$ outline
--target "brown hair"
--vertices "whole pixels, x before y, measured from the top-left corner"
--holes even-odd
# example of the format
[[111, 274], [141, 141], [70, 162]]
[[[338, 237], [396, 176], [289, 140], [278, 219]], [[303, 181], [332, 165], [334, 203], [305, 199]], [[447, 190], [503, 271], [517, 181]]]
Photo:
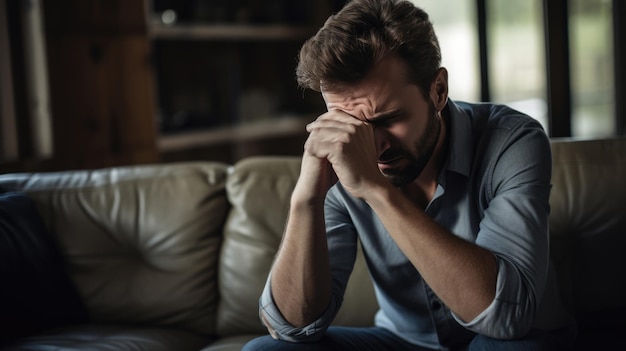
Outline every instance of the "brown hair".
[[340, 89], [348, 84], [359, 82], [377, 62], [391, 54], [396, 54], [407, 63], [409, 75], [408, 79], [419, 87], [425, 95], [429, 92], [430, 84], [441, 64], [441, 56], [439, 43], [427, 13], [405, 0], [351, 0], [337, 13], [329, 17], [317, 34], [305, 42], [300, 51], [296, 74], [298, 83], [301, 87], [320, 91], [323, 84], [325, 90]]

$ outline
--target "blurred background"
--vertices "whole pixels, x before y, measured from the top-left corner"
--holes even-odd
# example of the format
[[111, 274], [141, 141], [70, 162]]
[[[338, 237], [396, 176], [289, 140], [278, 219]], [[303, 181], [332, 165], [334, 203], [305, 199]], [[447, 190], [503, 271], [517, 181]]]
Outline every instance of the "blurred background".
[[[300, 155], [306, 135], [303, 126], [325, 110], [319, 94], [297, 88], [294, 71], [299, 47], [321, 26], [326, 18], [345, 4], [340, 0], [0, 0], [0, 172], [84, 169], [133, 164], [195, 160], [211, 160], [232, 163], [244, 157], [261, 154]], [[626, 0], [412, 0], [430, 14], [442, 46], [443, 64], [449, 71], [451, 98], [457, 100], [507, 103], [539, 120], [551, 137], [597, 138], [626, 135], [626, 113], [624, 109]]]

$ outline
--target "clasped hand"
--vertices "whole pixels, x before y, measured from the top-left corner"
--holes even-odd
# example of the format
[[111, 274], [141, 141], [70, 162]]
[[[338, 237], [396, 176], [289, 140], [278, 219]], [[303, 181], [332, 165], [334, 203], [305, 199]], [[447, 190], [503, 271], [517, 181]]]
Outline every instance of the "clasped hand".
[[356, 197], [363, 198], [371, 186], [385, 180], [378, 168], [377, 164], [378, 152], [376, 144], [374, 127], [370, 124], [342, 111], [332, 110], [320, 116], [306, 127], [309, 136], [305, 144], [301, 177], [305, 177], [316, 190], [324, 194], [334, 182], [333, 177], [333, 172], [346, 190]]

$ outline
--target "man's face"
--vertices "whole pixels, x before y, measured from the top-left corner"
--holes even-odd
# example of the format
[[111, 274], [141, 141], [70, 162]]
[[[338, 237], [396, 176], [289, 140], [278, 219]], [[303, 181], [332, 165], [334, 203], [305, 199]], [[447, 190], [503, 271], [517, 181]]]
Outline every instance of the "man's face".
[[417, 86], [408, 82], [404, 64], [400, 59], [392, 56], [385, 59], [375, 66], [365, 79], [339, 93], [322, 92], [328, 110], [340, 110], [370, 124], [374, 127], [377, 152], [377, 161], [379, 170], [395, 186], [404, 186], [417, 178], [430, 160], [438, 140], [441, 129], [441, 121], [430, 98], [426, 98]]

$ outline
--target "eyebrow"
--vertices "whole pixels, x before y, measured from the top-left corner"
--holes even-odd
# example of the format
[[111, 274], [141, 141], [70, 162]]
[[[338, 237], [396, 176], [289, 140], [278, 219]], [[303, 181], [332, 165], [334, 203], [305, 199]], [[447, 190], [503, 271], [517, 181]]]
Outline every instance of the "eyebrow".
[[375, 115], [374, 117], [370, 118], [365, 118], [366, 122], [370, 123], [371, 124], [383, 124], [389, 120], [394, 118], [397, 117], [402, 114], [402, 111], [398, 110], [394, 110], [394, 111], [387, 112]]

